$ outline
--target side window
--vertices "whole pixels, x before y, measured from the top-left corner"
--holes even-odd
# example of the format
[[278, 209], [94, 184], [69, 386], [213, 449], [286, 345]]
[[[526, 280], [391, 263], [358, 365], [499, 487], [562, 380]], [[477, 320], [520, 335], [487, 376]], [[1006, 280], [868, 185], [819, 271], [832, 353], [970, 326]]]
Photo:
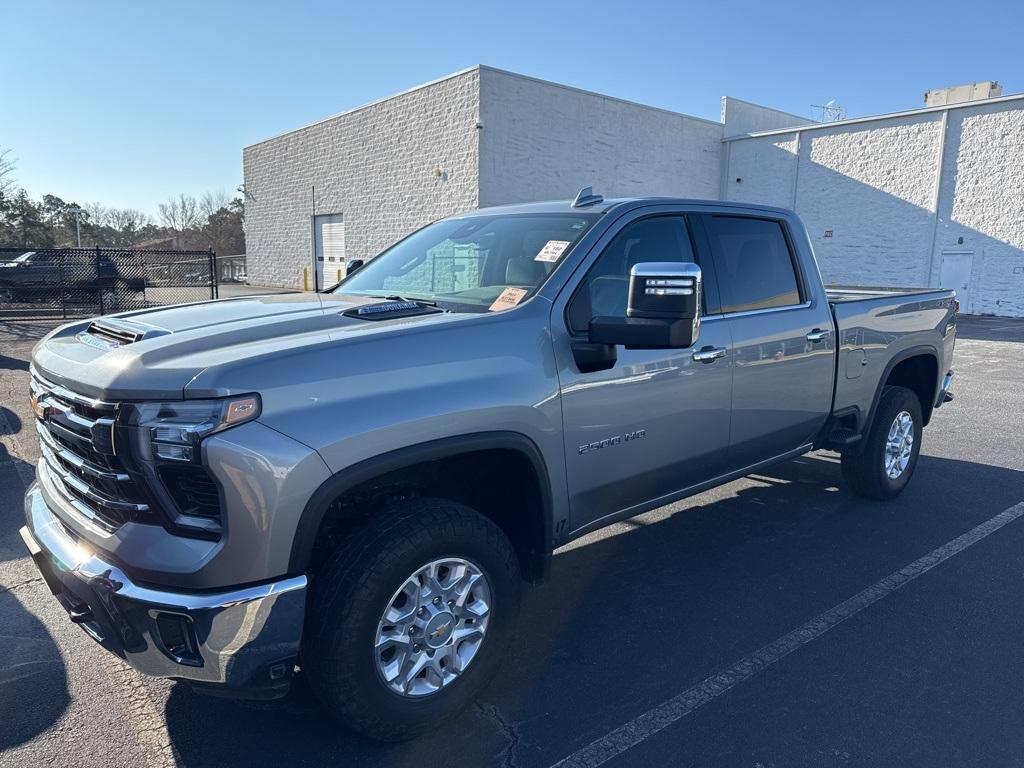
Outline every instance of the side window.
[[685, 216], [659, 216], [636, 221], [628, 225], [607, 245], [578, 288], [568, 310], [568, 321], [572, 332], [583, 332], [588, 328], [590, 319], [596, 316], [610, 316], [625, 317], [627, 307], [630, 270], [636, 264], [644, 262], [696, 262]]
[[798, 304], [802, 301], [792, 255], [780, 221], [745, 217], [711, 215], [704, 219], [713, 252], [722, 298], [722, 312], [735, 312], [764, 309]]

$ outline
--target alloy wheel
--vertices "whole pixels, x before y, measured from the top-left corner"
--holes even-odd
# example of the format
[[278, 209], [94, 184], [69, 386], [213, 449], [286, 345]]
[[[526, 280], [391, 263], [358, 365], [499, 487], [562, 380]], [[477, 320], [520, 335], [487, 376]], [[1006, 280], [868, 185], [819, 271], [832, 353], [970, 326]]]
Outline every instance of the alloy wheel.
[[896, 415], [888, 433], [884, 456], [885, 471], [889, 479], [896, 480], [903, 474], [909, 464], [913, 449], [914, 441], [914, 422], [909, 412], [902, 411]]
[[467, 668], [476, 656], [485, 637], [491, 613], [491, 590], [486, 578], [478, 566], [463, 558], [447, 557], [426, 564], [409, 576], [391, 598], [378, 624], [374, 648], [376, 667], [381, 679], [390, 690], [404, 697], [421, 697], [433, 694], [455, 681]]

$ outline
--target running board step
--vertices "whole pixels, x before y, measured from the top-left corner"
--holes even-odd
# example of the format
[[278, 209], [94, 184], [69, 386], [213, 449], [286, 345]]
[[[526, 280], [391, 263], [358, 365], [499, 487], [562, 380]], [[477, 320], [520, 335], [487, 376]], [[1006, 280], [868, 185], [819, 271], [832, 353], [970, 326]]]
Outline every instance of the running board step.
[[844, 447], [852, 445], [858, 442], [862, 439], [862, 434], [851, 429], [837, 428], [830, 432], [826, 441], [827, 445], [838, 447]]

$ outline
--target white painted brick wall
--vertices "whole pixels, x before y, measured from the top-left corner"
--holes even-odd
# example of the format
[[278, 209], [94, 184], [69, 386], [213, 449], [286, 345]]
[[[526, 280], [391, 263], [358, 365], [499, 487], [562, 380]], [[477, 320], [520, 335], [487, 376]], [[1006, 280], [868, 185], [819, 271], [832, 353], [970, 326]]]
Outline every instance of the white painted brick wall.
[[[796, 208], [807, 226], [823, 276], [830, 282], [893, 286], [927, 286], [933, 221], [931, 213], [941, 134], [939, 117], [931, 115], [927, 120], [904, 118], [801, 133]], [[824, 236], [831, 229], [832, 237]]]
[[[826, 281], [886, 285], [938, 285], [944, 250], [974, 251], [970, 312], [1024, 316], [1024, 99], [983, 103], [949, 109], [937, 216], [933, 209], [939, 166], [942, 110], [721, 142], [723, 125], [482, 67], [246, 148], [243, 154], [247, 199], [247, 244], [249, 277], [254, 284], [300, 287], [302, 268], [311, 265], [311, 187], [316, 185], [316, 213], [341, 213], [345, 219], [348, 258], [369, 258], [411, 230], [441, 216], [486, 205], [569, 197], [587, 183], [606, 196], [659, 195], [734, 199], [796, 208], [806, 223]], [[722, 102], [733, 129], [764, 129], [793, 117], [736, 99]]]
[[[877, 285], [939, 285], [943, 250], [974, 252], [968, 313], [1024, 316], [1024, 99], [957, 107], [948, 110], [944, 147], [940, 147], [943, 112], [936, 111], [849, 124], [839, 123], [799, 132], [799, 161], [796, 157], [797, 132], [747, 138], [727, 142], [724, 186], [727, 198], [795, 208], [807, 225], [825, 281]], [[943, 164], [936, 212], [940, 148]]]
[[1024, 317], [1024, 106], [1018, 101], [950, 110], [936, 240], [933, 277], [937, 282], [944, 250], [968, 250], [974, 252], [971, 282], [971, 305], [968, 309], [973, 313]]
[[721, 124], [711, 122], [487, 68], [481, 68], [481, 164], [480, 199], [483, 206], [573, 197], [581, 187], [589, 185], [606, 197], [641, 195], [666, 195], [718, 199], [720, 181]]
[[[479, 109], [479, 71], [473, 70], [243, 149], [243, 161], [247, 200], [247, 264], [250, 281], [255, 285], [301, 287], [302, 268], [311, 266], [311, 191], [315, 184], [316, 214], [340, 213], [344, 216], [347, 259], [371, 257], [410, 231], [437, 218], [478, 206], [478, 134], [475, 125]], [[434, 176], [434, 168], [442, 169], [441, 177]]]
[[816, 124], [814, 120], [749, 102], [738, 98], [726, 96], [722, 97], [720, 114], [723, 125], [723, 134], [725, 138], [759, 131], [771, 131], [786, 128]]
[[793, 209], [795, 188], [794, 183], [797, 170], [797, 143], [795, 133], [726, 143], [724, 150], [728, 159], [728, 167], [726, 171], [725, 198], [732, 201], [757, 203]]

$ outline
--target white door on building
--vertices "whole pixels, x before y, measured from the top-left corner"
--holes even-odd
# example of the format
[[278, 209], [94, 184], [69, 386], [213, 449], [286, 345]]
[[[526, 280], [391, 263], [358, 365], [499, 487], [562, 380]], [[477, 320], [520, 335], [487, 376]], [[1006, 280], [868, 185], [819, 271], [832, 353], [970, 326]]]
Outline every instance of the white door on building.
[[342, 214], [330, 214], [328, 215], [315, 215], [314, 220], [314, 245], [317, 277], [316, 288], [321, 291], [339, 282], [345, 275], [346, 270], [345, 259], [345, 232]]
[[970, 281], [974, 255], [972, 251], [943, 251], [942, 258], [940, 280], [940, 287], [955, 290], [963, 313], [970, 313], [971, 308], [970, 299]]

